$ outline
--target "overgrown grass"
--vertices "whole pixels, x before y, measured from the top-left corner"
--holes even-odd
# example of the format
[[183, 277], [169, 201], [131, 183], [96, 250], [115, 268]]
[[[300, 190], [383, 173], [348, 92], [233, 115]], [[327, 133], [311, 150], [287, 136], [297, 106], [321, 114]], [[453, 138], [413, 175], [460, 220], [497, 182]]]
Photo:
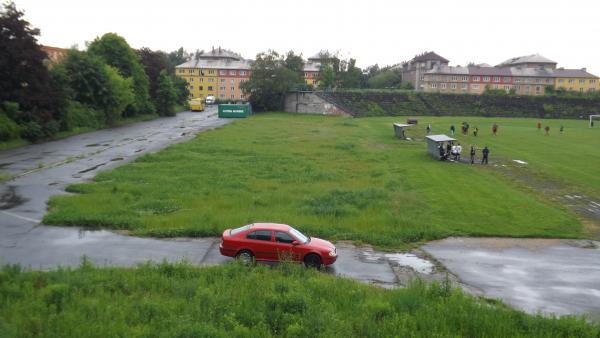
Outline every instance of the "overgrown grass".
[[0, 273], [0, 332], [3, 337], [160, 337], [490, 337], [597, 337], [600, 332], [598, 325], [573, 317], [558, 318], [526, 315], [498, 302], [475, 299], [444, 283], [428, 286], [419, 282], [406, 289], [386, 290], [331, 276], [291, 264], [283, 264], [276, 268], [260, 267], [249, 268], [235, 264], [206, 268], [199, 268], [184, 264], [147, 264], [134, 268], [96, 268], [84, 261], [79, 269], [61, 269], [49, 272], [24, 272], [15, 266], [4, 267]]
[[[391, 247], [453, 235], [541, 237], [560, 237], [573, 238], [586, 236], [574, 213], [537, 191], [523, 188], [490, 168], [441, 162], [432, 160], [423, 141], [401, 141], [393, 137], [392, 118], [374, 118], [356, 119], [301, 115], [263, 114], [236, 122], [220, 129], [200, 134], [195, 140], [173, 146], [159, 153], [144, 155], [135, 162], [106, 173], [99, 174], [93, 183], [68, 186], [68, 191], [80, 194], [73, 196], [60, 196], [50, 199], [50, 211], [43, 221], [49, 224], [76, 225], [130, 230], [134, 234], [164, 237], [220, 235], [224, 229], [258, 221], [269, 221], [291, 224], [312, 235], [334, 240], [345, 239], [358, 240], [384, 247]], [[491, 146], [491, 160], [516, 158], [528, 161], [532, 169], [578, 185], [582, 179], [600, 187], [600, 179], [594, 171], [600, 163], [598, 158], [585, 160], [600, 144], [599, 138], [591, 131], [573, 121], [565, 121], [566, 134], [546, 137], [534, 131], [534, 120], [511, 119], [480, 119], [469, 119], [471, 126], [478, 125], [481, 130], [476, 144]], [[451, 122], [459, 127], [461, 119], [421, 118], [421, 124], [408, 132], [413, 137], [423, 137], [425, 125], [428, 121], [434, 122], [434, 131], [445, 131]], [[499, 136], [491, 137], [486, 127], [494, 121], [500, 122]], [[476, 142], [470, 136], [465, 142]]]

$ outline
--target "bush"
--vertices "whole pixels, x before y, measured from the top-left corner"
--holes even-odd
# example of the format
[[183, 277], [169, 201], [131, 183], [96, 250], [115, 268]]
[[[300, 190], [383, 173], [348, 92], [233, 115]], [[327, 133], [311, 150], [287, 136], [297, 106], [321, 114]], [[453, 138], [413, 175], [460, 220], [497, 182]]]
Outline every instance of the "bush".
[[76, 101], [70, 101], [67, 105], [64, 121], [64, 129], [69, 130], [76, 128], [91, 128], [95, 129], [103, 126], [103, 113], [98, 111], [97, 110]]
[[21, 129], [14, 121], [4, 114], [0, 113], [0, 141], [6, 141], [18, 138], [20, 135]]
[[44, 132], [41, 125], [37, 122], [33, 121], [30, 121], [23, 124], [23, 128], [21, 132], [21, 137], [29, 141], [34, 142], [44, 137]]

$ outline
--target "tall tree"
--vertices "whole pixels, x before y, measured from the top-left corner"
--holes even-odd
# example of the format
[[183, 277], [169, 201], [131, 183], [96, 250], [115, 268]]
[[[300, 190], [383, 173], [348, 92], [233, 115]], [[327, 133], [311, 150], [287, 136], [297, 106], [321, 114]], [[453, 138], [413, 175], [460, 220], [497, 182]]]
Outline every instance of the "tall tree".
[[294, 70], [287, 68], [284, 58], [274, 51], [269, 51], [258, 54], [252, 68], [250, 79], [242, 84], [242, 88], [252, 104], [254, 109], [258, 111], [268, 111], [283, 109], [283, 102], [286, 92], [303, 82], [303, 75], [298, 73], [297, 68]]
[[361, 69], [356, 66], [356, 60], [352, 58], [348, 60], [346, 68], [340, 75], [340, 80], [342, 88], [360, 88], [361, 86], [363, 74]]
[[56, 131], [55, 125], [64, 104], [60, 92], [50, 76], [42, 61], [47, 57], [37, 43], [38, 29], [31, 27], [29, 22], [23, 19], [24, 13], [16, 8], [12, 1], [4, 4], [0, 12], [0, 101], [10, 101], [18, 103], [20, 108], [23, 112], [16, 117], [19, 124], [30, 123], [35, 123], [42, 132], [40, 137], [49, 136]]
[[154, 100], [156, 97], [156, 91], [157, 81], [159, 77], [162, 70], [168, 70], [169, 66], [169, 62], [166, 53], [159, 51], [153, 51], [150, 49], [145, 47], [138, 50], [137, 51], [140, 61], [144, 68], [145, 72], [149, 79], [149, 91], [150, 97]]
[[336, 84], [336, 75], [332, 65], [324, 65], [326, 66], [322, 67], [320, 78], [319, 87], [323, 89], [328, 89], [335, 88]]
[[116, 68], [123, 77], [131, 77], [133, 80], [133, 85], [135, 96], [135, 101], [126, 109], [126, 115], [130, 116], [142, 114], [154, 113], [154, 105], [150, 102], [149, 89], [149, 80], [135, 52], [128, 44], [124, 38], [114, 33], [108, 33], [94, 40], [88, 47], [88, 52], [103, 59], [107, 64]]
[[174, 74], [174, 71], [176, 66], [186, 62], [191, 58], [191, 55], [182, 47], [181, 46], [178, 50], [170, 52], [167, 57], [168, 57], [169, 66], [168, 70], [169, 74]]
[[169, 75], [166, 70], [162, 70], [159, 75], [157, 80], [156, 97], [155, 101], [157, 113], [162, 116], [171, 116], [175, 115], [175, 106], [178, 98], [177, 93]]

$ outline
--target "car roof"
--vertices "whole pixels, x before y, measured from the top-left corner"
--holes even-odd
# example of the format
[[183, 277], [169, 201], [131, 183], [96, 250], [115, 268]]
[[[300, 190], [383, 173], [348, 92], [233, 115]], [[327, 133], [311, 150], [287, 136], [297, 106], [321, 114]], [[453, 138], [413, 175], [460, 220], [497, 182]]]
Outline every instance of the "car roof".
[[285, 224], [271, 223], [253, 223], [251, 229], [263, 229], [268, 230], [283, 231], [287, 231], [291, 228], [290, 226]]

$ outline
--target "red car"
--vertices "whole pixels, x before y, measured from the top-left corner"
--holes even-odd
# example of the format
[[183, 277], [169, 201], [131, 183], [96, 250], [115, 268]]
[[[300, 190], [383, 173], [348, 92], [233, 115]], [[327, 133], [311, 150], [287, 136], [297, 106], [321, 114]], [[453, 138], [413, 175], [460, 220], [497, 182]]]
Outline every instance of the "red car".
[[223, 232], [220, 248], [221, 255], [238, 258], [246, 263], [250, 263], [254, 260], [261, 261], [277, 261], [281, 258], [290, 258], [295, 261], [301, 262], [310, 267], [317, 267], [333, 264], [337, 258], [337, 249], [331, 242], [316, 238], [306, 236], [289, 225], [269, 223], [254, 223], [234, 229], [228, 229]]

